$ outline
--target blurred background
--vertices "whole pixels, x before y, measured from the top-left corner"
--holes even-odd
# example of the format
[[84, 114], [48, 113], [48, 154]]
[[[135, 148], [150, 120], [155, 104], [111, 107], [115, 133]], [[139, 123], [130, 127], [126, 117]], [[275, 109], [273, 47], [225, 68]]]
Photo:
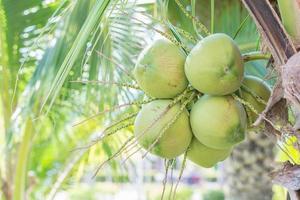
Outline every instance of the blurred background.
[[[182, 7], [172, 0], [39, 0], [0, 0], [0, 86], [1, 90], [0, 119], [0, 182], [1, 188], [0, 199], [9, 199], [102, 200], [160, 200], [163, 189], [163, 182], [166, 182], [165, 200], [171, 195], [170, 188], [174, 188], [179, 179], [183, 158], [178, 158], [172, 166], [171, 173], [165, 178], [165, 162], [156, 156], [148, 155], [142, 160], [143, 151], [133, 155], [129, 152], [113, 157], [132, 134], [132, 120], [117, 128], [111, 136], [95, 143], [107, 126], [117, 121], [123, 116], [137, 111], [144, 97], [141, 92], [132, 87], [133, 82], [131, 73], [138, 55], [145, 46], [156, 38], [166, 36], [174, 37], [174, 30], [180, 33], [181, 40], [189, 47], [201, 38], [203, 33], [182, 10], [189, 12], [208, 28], [211, 32], [224, 32], [234, 38], [243, 53], [260, 50], [260, 38], [253, 22], [240, 2], [236, 0], [180, 0]], [[258, 129], [248, 133], [247, 140], [236, 148], [227, 160], [210, 169], [201, 168], [188, 161], [177, 189], [176, 200], [217, 200], [228, 199], [250, 200], [283, 199], [285, 192], [281, 187], [272, 185], [267, 174], [272, 168], [275, 157], [282, 161], [288, 159], [276, 149], [274, 144]], [[273, 72], [267, 68], [267, 61], [255, 61], [247, 64], [246, 73], [264, 78], [271, 86], [275, 81]], [[95, 176], [97, 168], [102, 162], [106, 163]], [[290, 149], [290, 153], [297, 157], [299, 153]]]

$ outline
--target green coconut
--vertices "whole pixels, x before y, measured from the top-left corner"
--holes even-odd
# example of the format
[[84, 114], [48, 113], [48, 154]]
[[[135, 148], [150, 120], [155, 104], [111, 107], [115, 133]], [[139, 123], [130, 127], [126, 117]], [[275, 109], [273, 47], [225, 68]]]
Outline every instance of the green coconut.
[[[244, 100], [251, 104], [252, 107], [259, 113], [260, 113], [264, 110], [266, 106], [263, 102], [258, 100], [257, 97], [264, 101], [265, 102], [267, 102], [271, 94], [271, 90], [269, 86], [268, 86], [266, 82], [259, 78], [254, 76], [246, 76], [243, 82], [243, 86], [241, 91], [241, 95]], [[248, 116], [250, 116], [251, 122], [252, 123], [254, 123], [258, 116], [253, 111], [249, 110], [248, 111]]]
[[137, 63], [134, 70], [134, 75], [136, 80], [138, 84], [145, 93], [149, 96], [157, 98], [172, 98], [181, 93], [187, 87], [188, 83], [187, 79], [184, 72], [184, 65], [186, 57], [179, 47], [167, 40], [163, 39], [157, 40], [145, 49], [142, 52], [138, 58]]
[[189, 147], [187, 154], [187, 158], [198, 165], [207, 168], [213, 167], [215, 165], [219, 162], [224, 160], [229, 156], [231, 152], [231, 148], [219, 150], [220, 149], [214, 149], [206, 146], [194, 137]]
[[216, 96], [204, 95], [198, 100], [192, 108], [190, 116], [190, 121], [193, 133], [198, 140], [205, 145], [211, 148], [220, 149], [228, 149], [245, 139], [245, 132], [247, 124], [247, 116], [242, 104], [237, 101], [231, 96]]
[[[183, 111], [172, 125], [167, 126], [173, 119], [175, 115], [179, 112], [181, 107], [179, 103], [169, 108], [169, 106], [172, 100], [155, 100], [143, 106], [136, 118], [134, 125], [134, 132], [139, 144], [147, 150], [157, 139], [161, 135], [160, 139], [158, 141], [151, 150], [150, 152], [163, 158], [171, 159], [176, 157], [180, 155], [185, 152], [189, 145], [191, 141], [192, 137], [192, 133], [191, 128], [189, 122], [189, 113], [185, 108]], [[162, 132], [165, 127], [169, 127], [168, 128], [162, 135]]]
[[224, 95], [232, 93], [240, 87], [243, 80], [244, 66], [243, 59], [241, 54], [236, 44], [230, 37], [225, 34], [217, 33], [218, 34], [213, 34], [201, 40], [192, 50], [188, 56], [186, 60], [185, 67], [185, 73], [190, 83], [194, 88], [203, 93], [213, 95]]

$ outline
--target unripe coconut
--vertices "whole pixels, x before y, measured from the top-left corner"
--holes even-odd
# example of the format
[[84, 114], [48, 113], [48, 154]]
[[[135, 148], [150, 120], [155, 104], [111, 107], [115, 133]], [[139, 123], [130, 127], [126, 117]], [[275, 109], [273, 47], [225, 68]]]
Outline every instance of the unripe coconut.
[[229, 156], [231, 152], [231, 148], [227, 149], [224, 149], [220, 150], [211, 148], [206, 146], [194, 137], [189, 147], [187, 154], [187, 158], [198, 165], [207, 168], [213, 167], [215, 165], [219, 162], [224, 160]]
[[[243, 82], [243, 86], [247, 88], [242, 87], [241, 94], [242, 98], [249, 103], [250, 103], [253, 108], [260, 113], [265, 109], [266, 105], [258, 100], [257, 99], [254, 95], [255, 95], [260, 98], [264, 101], [267, 102], [271, 94], [271, 90], [267, 83], [265, 82], [261, 79], [257, 77], [253, 76], [246, 76]], [[252, 123], [254, 123], [258, 116], [253, 112], [249, 109], [248, 117], [250, 114], [251, 122]]]
[[178, 46], [167, 40], [163, 39], [159, 39], [142, 51], [137, 61], [134, 71], [134, 75], [136, 80], [138, 84], [145, 93], [149, 96], [157, 98], [170, 98], [174, 97], [182, 92], [187, 87], [188, 83], [187, 79], [184, 72], [185, 55]]
[[172, 121], [176, 114], [180, 111], [181, 107], [179, 103], [169, 108], [170, 103], [171, 104], [172, 100], [155, 100], [143, 106], [141, 110], [138, 114], [135, 121], [134, 126], [134, 131], [139, 144], [147, 150], [155, 141], [162, 133], [161, 137], [151, 150], [150, 152], [164, 158], [168, 158], [169, 159], [174, 158], [182, 154], [186, 150], [190, 143], [192, 138], [192, 133], [189, 122], [188, 110], [184, 109], [177, 119], [173, 124], [169, 126], [167, 130], [162, 134], [163, 129]]
[[190, 116], [190, 121], [193, 133], [198, 140], [205, 145], [211, 148], [220, 149], [227, 149], [240, 142], [245, 138], [245, 132], [247, 121], [246, 113], [241, 103], [240, 103], [230, 96], [213, 96], [205, 95], [200, 98], [192, 108]]
[[188, 56], [186, 60], [185, 67], [185, 72], [188, 79], [190, 83], [194, 88], [203, 93], [213, 95], [224, 95], [232, 93], [238, 89], [241, 85], [243, 79], [244, 67], [243, 59], [241, 54], [236, 44], [230, 37], [225, 34], [217, 33], [218, 34], [213, 34], [201, 40], [192, 50]]

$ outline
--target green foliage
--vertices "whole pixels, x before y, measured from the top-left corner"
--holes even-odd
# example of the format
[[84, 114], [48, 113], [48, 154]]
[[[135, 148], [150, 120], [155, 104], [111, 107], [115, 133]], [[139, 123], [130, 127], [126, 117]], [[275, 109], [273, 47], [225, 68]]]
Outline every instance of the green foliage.
[[[179, 200], [190, 200], [192, 196], [193, 192], [194, 191], [190, 188], [186, 187], [179, 189], [176, 191], [176, 198], [174, 199]], [[165, 200], [169, 199], [168, 195], [169, 193], [169, 189], [171, 188], [167, 188], [166, 192], [164, 193], [168, 194], [162, 199]], [[161, 200], [161, 195], [157, 195], [159, 196], [154, 197], [153, 200]]]
[[287, 190], [282, 187], [278, 185], [273, 185], [272, 189], [274, 194], [272, 198], [272, 200], [278, 200], [287, 199]]
[[225, 196], [223, 191], [219, 190], [212, 190], [205, 192], [203, 196], [203, 200], [225, 200]]
[[296, 0], [277, 0], [282, 22], [288, 34], [291, 36], [292, 40], [298, 44], [299, 44], [300, 40], [300, 30], [299, 26], [300, 20], [300, 15], [299, 6], [298, 8], [299, 2]]
[[[26, 188], [30, 188], [32, 183], [27, 181], [29, 175], [28, 171], [33, 172], [38, 184], [34, 185], [30, 198], [35, 199], [46, 196], [51, 199], [60, 188], [69, 188], [75, 181], [79, 181], [88, 172], [95, 170], [99, 164], [115, 153], [128, 137], [132, 135], [132, 128], [120, 132], [89, 148], [73, 151], [76, 147], [90, 144], [93, 139], [98, 138], [104, 128], [109, 122], [118, 120], [121, 116], [137, 110], [136, 106], [124, 107], [111, 112], [100, 113], [105, 110], [143, 98], [140, 91], [119, 86], [123, 84], [135, 84], [131, 73], [134, 67], [138, 54], [152, 36], [158, 33], [153, 27], [162, 26], [158, 20], [152, 17], [157, 6], [159, 11], [155, 17], [168, 16], [171, 24], [163, 28], [163, 34], [166, 28], [172, 29], [171, 33], [175, 34], [176, 28], [180, 28], [190, 33], [190, 38], [199, 40], [201, 31], [195, 30], [195, 26], [178, 7], [174, 0], [169, 0], [168, 12], [163, 6], [166, 1], [158, 3], [136, 4], [130, 3], [126, 0], [76, 0], [72, 1], [62, 0], [49, 1], [29, 0], [24, 1], [14, 0], [0, 0], [0, 66], [1, 112], [0, 116], [3, 120], [5, 136], [1, 135], [0, 148], [6, 147], [7, 153], [1, 159], [1, 180], [7, 180], [10, 185], [15, 187], [16, 199], [21, 199]], [[241, 5], [240, 1], [216, 1], [212, 7], [215, 21], [211, 21], [212, 14], [207, 5], [212, 5], [210, 0], [182, 1], [183, 5], [207, 27], [213, 26], [215, 32], [224, 32], [234, 37], [240, 28], [236, 40], [243, 52], [257, 50], [259, 38], [253, 21], [247, 17], [247, 12]], [[266, 75], [265, 62], [251, 62], [247, 67], [247, 73], [262, 76]], [[12, 162], [6, 164], [13, 172], [17, 164], [15, 185], [4, 174], [3, 164], [8, 160]], [[115, 169], [114, 173], [122, 175], [124, 171], [114, 160], [109, 167]], [[191, 190], [177, 193], [178, 199], [188, 199], [191, 195]], [[147, 24], [138, 20], [139, 16], [146, 18]], [[183, 34], [179, 33], [175, 38], [180, 41]], [[100, 171], [99, 178], [103, 177], [105, 172]], [[131, 170], [129, 163], [126, 170]], [[126, 174], [123, 180], [129, 179]], [[195, 45], [193, 41], [188, 46]]]
[[284, 162], [289, 161], [290, 163], [299, 165], [300, 163], [300, 153], [297, 147], [298, 145], [298, 139], [294, 136], [285, 136], [283, 140], [278, 143], [278, 144], [280, 148], [277, 155], [277, 160], [280, 162]]
[[[163, 11], [166, 16], [165, 16], [173, 25], [186, 31], [193, 35], [195, 37], [197, 36], [195, 30], [194, 32], [194, 27], [192, 22], [179, 8], [175, 1], [176, 0], [166, 0], [164, 1], [165, 7]], [[187, 10], [191, 11], [192, 7], [190, 3], [190, 1], [186, 0], [180, 2], [187, 8]]]
[[[42, 46], [44, 37], [40, 42], [40, 46], [33, 45], [35, 38], [40, 34], [51, 15], [55, 10], [58, 6], [59, 2], [58, 0], [51, 3], [46, 3], [41, 1], [33, 0], [24, 1], [10, 0], [2, 0], [2, 4], [6, 20], [6, 30], [5, 30], [7, 49], [6, 53], [8, 60], [8, 66], [5, 67], [9, 70], [9, 80], [10, 89], [14, 89], [15, 82], [17, 78], [21, 81], [28, 81], [30, 74], [28, 72], [32, 71], [38, 53]], [[25, 58], [29, 61], [26, 64], [26, 70], [20, 71], [19, 72], [20, 64]], [[25, 84], [18, 84], [16, 88], [16, 93], [24, 88]], [[16, 98], [12, 106], [14, 108], [16, 102]], [[7, 92], [6, 95], [12, 94]], [[12, 96], [10, 95], [10, 99]]]
[[[57, 1], [46, 6], [40, 1], [27, 1], [23, 3], [17, 3], [13, 1], [2, 1], [5, 13], [1, 12], [1, 17], [7, 17], [9, 26], [6, 33], [10, 37], [7, 43], [1, 37], [1, 44], [6, 44], [10, 48], [16, 48], [16, 52], [9, 48], [10, 55], [6, 54], [14, 65], [5, 66], [4, 69], [8, 69], [9, 76], [1, 76], [1, 80], [5, 82], [3, 78], [11, 78], [10, 88], [6, 88], [0, 97], [7, 95], [6, 99], [2, 98], [3, 108], [11, 109], [10, 102], [15, 85], [14, 81], [18, 76], [17, 88], [14, 92], [14, 100], [19, 102], [13, 119], [14, 123], [10, 130], [7, 140], [12, 152], [19, 141], [25, 144], [26, 149], [20, 149], [20, 160], [25, 164], [19, 166], [18, 171], [23, 175], [16, 177], [22, 179], [16, 188], [20, 191], [24, 189], [27, 170], [26, 165], [29, 154], [25, 155], [30, 144], [32, 148], [29, 164], [29, 169], [35, 173], [39, 181], [53, 182], [55, 177], [63, 167], [67, 166], [71, 159], [65, 159], [72, 155], [72, 150], [81, 143], [81, 146], [96, 135], [102, 127], [102, 117], [88, 121], [84, 126], [72, 128], [74, 124], [86, 117], [112, 106], [117, 105], [119, 101], [131, 101], [134, 96], [132, 92], [119, 87], [100, 87], [96, 85], [86, 84], [70, 83], [69, 80], [92, 80], [119, 81], [126, 82], [131, 81], [117, 65], [121, 63], [123, 67], [133, 68], [134, 61], [143, 44], [142, 36], [132, 36], [132, 34], [140, 34], [145, 32], [142, 25], [132, 20], [131, 15], [136, 12], [137, 6], [113, 1], [110, 6], [114, 12], [107, 12], [105, 16], [103, 14], [110, 1], [79, 1]], [[105, 141], [107, 148], [103, 149], [105, 153], [103, 160], [108, 153], [107, 149], [113, 151], [125, 139], [121, 137], [116, 140]], [[31, 122], [31, 117], [35, 118], [35, 126], [22, 138], [23, 133], [15, 134], [18, 130], [22, 130], [25, 120]], [[36, 51], [44, 51], [43, 58], [30, 56]], [[42, 183], [37, 189], [48, 191], [50, 187]], [[49, 112], [45, 116], [40, 113], [43, 108], [47, 108]], [[139, 13], [146, 13], [153, 8], [146, 8]], [[92, 161], [96, 163], [102, 160], [98, 157]], [[19, 49], [26, 49], [25, 53], [21, 54]], [[4, 25], [5, 20], [1, 20], [1, 29]], [[20, 62], [24, 62], [21, 69], [19, 72]], [[23, 194], [17, 192], [16, 199]], [[117, 119], [117, 114], [109, 116]], [[81, 12], [90, 9], [94, 12]], [[122, 12], [127, 12], [125, 18]], [[3, 64], [3, 57], [1, 56], [1, 64]], [[4, 50], [1, 46], [2, 55]]]

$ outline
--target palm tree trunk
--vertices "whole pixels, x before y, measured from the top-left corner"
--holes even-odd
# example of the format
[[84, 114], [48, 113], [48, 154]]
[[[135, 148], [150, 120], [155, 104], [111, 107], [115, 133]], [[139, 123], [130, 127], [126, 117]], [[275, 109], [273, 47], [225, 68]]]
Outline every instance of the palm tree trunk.
[[224, 166], [224, 179], [226, 195], [228, 200], [268, 200], [272, 199], [272, 186], [271, 179], [268, 175], [272, 169], [272, 163], [274, 159], [274, 145], [273, 141], [264, 134], [260, 132], [255, 132], [253, 131], [248, 134], [247, 140], [236, 147], [233, 151], [230, 157], [225, 161]]

